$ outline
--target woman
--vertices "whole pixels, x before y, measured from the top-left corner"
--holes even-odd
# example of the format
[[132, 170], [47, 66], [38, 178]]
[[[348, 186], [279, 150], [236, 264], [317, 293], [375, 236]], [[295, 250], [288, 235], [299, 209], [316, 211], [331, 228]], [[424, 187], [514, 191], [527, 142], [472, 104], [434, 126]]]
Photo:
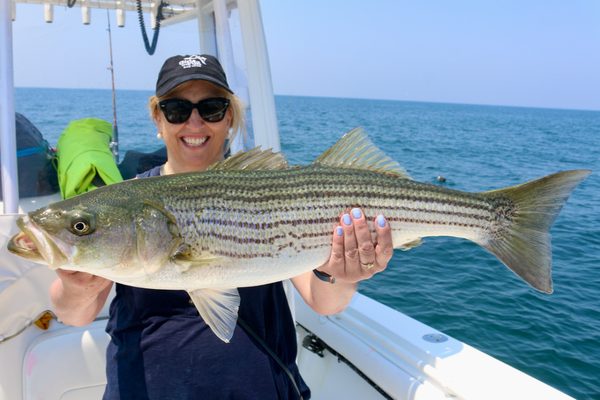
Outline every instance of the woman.
[[[107, 386], [104, 399], [188, 399], [229, 398], [236, 399], [309, 398], [311, 393], [300, 376], [296, 364], [296, 339], [294, 327], [281, 282], [256, 287], [240, 288], [239, 324], [230, 343], [224, 343], [216, 337], [200, 317], [186, 292], [143, 289], [117, 284], [115, 297], [111, 305], [107, 332], [112, 336], [107, 352]], [[237, 132], [243, 125], [243, 108], [240, 101], [229, 88], [224, 72], [216, 58], [208, 55], [170, 57], [164, 64], [157, 79], [156, 96], [151, 97], [149, 105], [152, 117], [167, 148], [168, 162], [139, 176], [143, 177], [203, 170], [224, 157], [233, 132]], [[309, 272], [291, 279], [304, 301], [320, 314], [333, 314], [345, 309], [355, 291], [357, 283], [384, 269], [392, 256], [391, 231], [383, 216], [376, 218], [377, 244], [373, 244], [367, 223], [360, 209], [354, 209], [340, 217], [340, 225], [334, 229], [331, 259], [314, 273]], [[113, 282], [86, 273], [57, 270], [59, 278], [51, 286], [51, 297], [60, 320], [73, 325], [83, 325], [92, 322], [105, 303]]]

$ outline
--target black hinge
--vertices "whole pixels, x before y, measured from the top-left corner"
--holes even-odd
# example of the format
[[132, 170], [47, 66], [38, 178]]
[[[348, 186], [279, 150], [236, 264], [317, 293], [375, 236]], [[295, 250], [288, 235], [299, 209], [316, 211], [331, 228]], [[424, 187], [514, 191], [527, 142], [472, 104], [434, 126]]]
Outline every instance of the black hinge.
[[326, 348], [326, 344], [319, 338], [313, 334], [307, 334], [303, 340], [302, 345], [305, 348], [321, 357], [324, 357], [324, 351]]

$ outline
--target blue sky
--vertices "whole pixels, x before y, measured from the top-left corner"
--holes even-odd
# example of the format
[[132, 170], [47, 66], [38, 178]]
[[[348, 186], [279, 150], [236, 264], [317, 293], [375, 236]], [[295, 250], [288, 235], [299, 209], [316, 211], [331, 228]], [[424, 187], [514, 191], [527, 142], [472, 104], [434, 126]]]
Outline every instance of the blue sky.
[[[304, 1], [266, 0], [261, 3], [275, 93], [279, 94], [507, 105], [600, 110], [600, 0], [462, 1], [405, 1], [381, 0], [369, 2], [352, 0]], [[18, 4], [14, 30], [15, 86], [45, 87], [110, 88], [105, 10], [94, 10], [90, 26], [82, 26], [79, 8], [54, 7], [54, 24], [44, 23], [42, 6]], [[195, 21], [162, 29], [155, 56], [146, 55], [135, 13], [128, 13], [125, 28], [116, 28], [112, 14], [113, 48], [117, 87], [121, 89], [153, 89], [157, 73], [164, 59], [173, 54], [197, 53], [199, 48]]]

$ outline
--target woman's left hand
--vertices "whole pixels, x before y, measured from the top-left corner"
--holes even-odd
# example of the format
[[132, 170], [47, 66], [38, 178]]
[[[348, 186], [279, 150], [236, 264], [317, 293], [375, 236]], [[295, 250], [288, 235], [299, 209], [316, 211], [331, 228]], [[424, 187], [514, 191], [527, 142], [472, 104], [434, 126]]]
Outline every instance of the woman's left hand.
[[317, 270], [328, 274], [334, 278], [336, 282], [343, 282], [354, 283], [370, 278], [375, 274], [385, 269], [393, 254], [393, 249], [391, 229], [383, 215], [377, 216], [373, 222], [375, 229], [376, 235], [373, 239], [362, 209], [354, 208], [348, 213], [344, 213], [340, 218], [340, 225], [334, 229], [332, 250], [328, 262]]

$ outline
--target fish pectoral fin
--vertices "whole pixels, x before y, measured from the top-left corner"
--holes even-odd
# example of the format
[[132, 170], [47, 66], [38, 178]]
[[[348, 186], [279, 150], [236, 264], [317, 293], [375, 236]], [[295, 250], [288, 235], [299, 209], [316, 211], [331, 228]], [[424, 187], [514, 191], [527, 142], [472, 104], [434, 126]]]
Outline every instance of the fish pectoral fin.
[[222, 263], [224, 258], [208, 253], [202, 253], [199, 257], [192, 254], [188, 245], [184, 244], [179, 246], [176, 252], [170, 257], [170, 261], [178, 268], [180, 272], [185, 272], [195, 267], [200, 267]]
[[216, 336], [223, 341], [228, 343], [232, 337], [236, 326], [240, 301], [239, 294], [237, 288], [229, 289], [203, 289], [189, 290], [188, 292], [200, 315]]
[[399, 249], [405, 251], [411, 250], [411, 249], [419, 246], [423, 243], [421, 238], [417, 238], [403, 243], [398, 246]]

